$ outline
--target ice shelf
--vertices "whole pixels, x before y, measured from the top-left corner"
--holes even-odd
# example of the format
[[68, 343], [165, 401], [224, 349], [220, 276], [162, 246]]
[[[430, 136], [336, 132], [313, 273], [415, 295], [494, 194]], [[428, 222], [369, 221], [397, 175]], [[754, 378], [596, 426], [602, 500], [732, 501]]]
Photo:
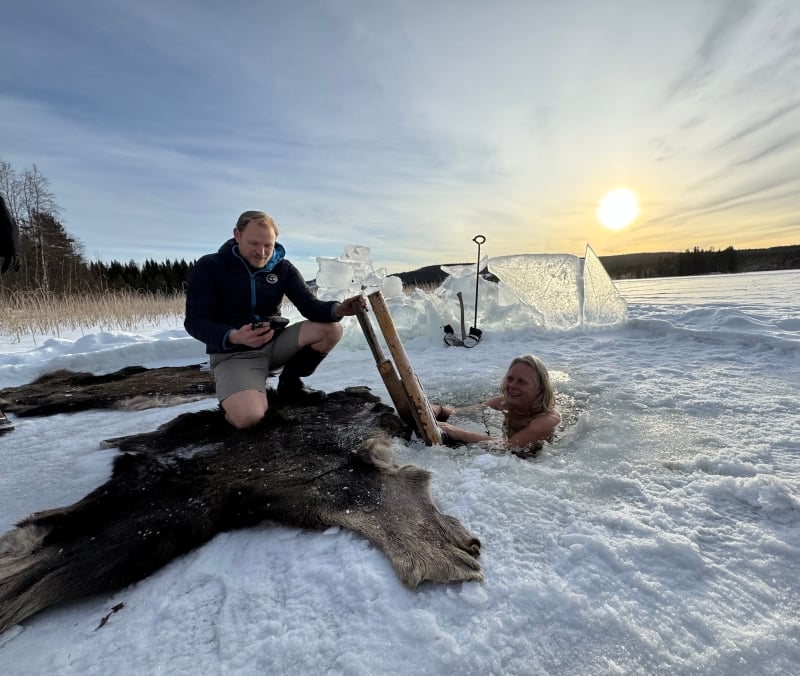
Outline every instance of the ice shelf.
[[[368, 247], [353, 245], [347, 247], [339, 258], [317, 258], [319, 269], [317, 274], [318, 296], [322, 299], [340, 299], [360, 293], [367, 294], [381, 290], [402, 340], [419, 339], [441, 342], [443, 325], [450, 324], [460, 335], [461, 311], [458, 293], [463, 301], [464, 326], [467, 333], [473, 325], [485, 332], [530, 328], [552, 331], [561, 331], [613, 325], [627, 321], [627, 306], [599, 259], [588, 244], [584, 258], [566, 254], [524, 254], [482, 259], [480, 265], [442, 266], [448, 276], [436, 290], [404, 289], [399, 277], [387, 275], [385, 269], [373, 267]], [[346, 336], [345, 342], [359, 339]]]

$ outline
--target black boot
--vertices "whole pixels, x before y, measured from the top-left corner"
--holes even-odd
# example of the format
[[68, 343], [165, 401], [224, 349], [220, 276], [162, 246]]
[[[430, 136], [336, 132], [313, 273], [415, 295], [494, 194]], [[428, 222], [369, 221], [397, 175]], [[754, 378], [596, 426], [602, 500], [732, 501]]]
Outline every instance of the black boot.
[[7, 418], [2, 410], [0, 410], [0, 434], [14, 430], [14, 424]]
[[300, 377], [311, 375], [328, 354], [316, 351], [308, 345], [298, 351], [284, 366], [278, 382], [277, 393], [281, 404], [310, 405], [319, 403], [326, 398], [326, 392], [308, 388], [301, 382]]

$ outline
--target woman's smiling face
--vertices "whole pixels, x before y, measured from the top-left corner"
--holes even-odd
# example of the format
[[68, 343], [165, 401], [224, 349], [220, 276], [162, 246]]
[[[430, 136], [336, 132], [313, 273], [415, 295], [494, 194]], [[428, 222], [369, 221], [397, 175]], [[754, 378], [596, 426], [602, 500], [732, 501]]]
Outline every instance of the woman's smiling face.
[[503, 392], [508, 404], [518, 409], [525, 409], [529, 408], [538, 394], [540, 389], [540, 385], [537, 381], [532, 367], [525, 363], [516, 363], [509, 370], [504, 381]]

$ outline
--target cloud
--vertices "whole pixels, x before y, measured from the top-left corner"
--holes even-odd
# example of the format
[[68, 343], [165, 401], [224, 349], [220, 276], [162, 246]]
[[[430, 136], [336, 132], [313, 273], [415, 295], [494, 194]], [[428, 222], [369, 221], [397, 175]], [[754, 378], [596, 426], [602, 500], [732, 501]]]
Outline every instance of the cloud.
[[713, 78], [717, 70], [724, 67], [724, 63], [736, 43], [741, 26], [746, 23], [753, 8], [749, 0], [733, 0], [722, 4], [708, 5], [710, 9], [719, 8], [719, 12], [709, 18], [710, 23], [684, 70], [680, 72], [667, 89], [667, 99], [682, 95], [686, 95], [709, 83]]
[[[684, 3], [503, 3], [502, 8], [476, 3], [252, 3], [216, 4], [101, 1], [73, 5], [47, 1], [14, 7], [0, 28], [0, 58], [26, 51], [33, 34], [42, 47], [17, 68], [0, 71], [0, 145], [4, 158], [20, 169], [35, 163], [49, 179], [69, 231], [84, 242], [88, 256], [104, 259], [195, 258], [218, 247], [244, 209], [265, 208], [280, 222], [291, 257], [308, 261], [338, 255], [348, 243], [371, 246], [375, 261], [387, 260], [398, 269], [469, 259], [474, 234], [485, 234], [491, 256], [538, 250], [581, 254], [588, 240], [602, 256], [604, 245], [625, 249], [676, 237], [678, 220], [688, 248], [714, 222], [703, 219], [723, 209], [734, 218], [749, 199], [782, 206], [777, 193], [792, 190], [790, 157], [797, 149], [796, 71], [800, 55], [791, 37], [800, 25], [800, 8], [780, 0], [738, 4]], [[599, 228], [593, 213], [602, 194], [622, 182], [643, 194], [647, 205], [638, 226], [613, 235]], [[784, 223], [784, 211], [775, 206], [776, 223]]]
[[[789, 124], [797, 125], [799, 118], [796, 114], [800, 108], [800, 97], [799, 99], [780, 106], [776, 109], [770, 110], [755, 120], [749, 120], [744, 123], [744, 126], [720, 141], [714, 150], [721, 150], [728, 146], [737, 144], [751, 137], [771, 128], [776, 123], [788, 119]], [[793, 118], [791, 114], [795, 114]]]

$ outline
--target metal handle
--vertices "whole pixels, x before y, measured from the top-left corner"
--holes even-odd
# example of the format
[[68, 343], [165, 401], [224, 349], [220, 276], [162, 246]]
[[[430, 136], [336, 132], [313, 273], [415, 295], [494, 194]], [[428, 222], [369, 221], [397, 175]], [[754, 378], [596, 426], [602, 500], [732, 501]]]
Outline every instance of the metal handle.
[[479, 280], [480, 272], [480, 252], [481, 246], [487, 239], [481, 234], [474, 236], [472, 241], [476, 243], [478, 247], [478, 252], [476, 270], [475, 297], [475, 303], [473, 327], [477, 328], [478, 297]]

